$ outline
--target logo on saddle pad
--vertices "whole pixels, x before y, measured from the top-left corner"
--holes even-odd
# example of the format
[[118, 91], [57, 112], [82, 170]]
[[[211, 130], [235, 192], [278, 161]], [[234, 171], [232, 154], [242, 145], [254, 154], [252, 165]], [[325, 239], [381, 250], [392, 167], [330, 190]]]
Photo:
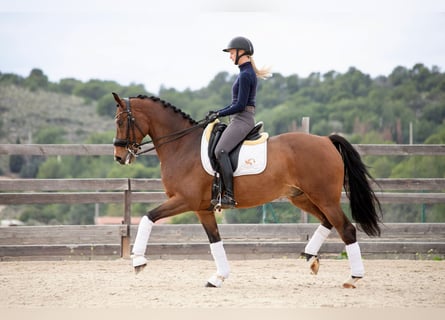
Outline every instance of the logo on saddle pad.
[[[256, 140], [245, 140], [240, 149], [236, 169], [234, 169], [234, 176], [251, 175], [258, 174], [264, 171], [267, 163], [267, 147], [268, 133], [262, 132]], [[220, 121], [216, 120], [208, 125], [204, 131], [201, 140], [201, 162], [203, 167], [207, 173], [213, 176], [215, 173], [212, 163], [209, 157], [209, 143], [212, 132], [215, 126]]]

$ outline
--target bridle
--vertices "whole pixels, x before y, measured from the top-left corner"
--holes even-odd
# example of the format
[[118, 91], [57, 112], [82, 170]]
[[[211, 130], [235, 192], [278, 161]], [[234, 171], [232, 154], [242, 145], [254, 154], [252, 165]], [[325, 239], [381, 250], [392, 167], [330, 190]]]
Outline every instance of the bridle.
[[[116, 147], [125, 147], [128, 152], [134, 156], [137, 156], [137, 152], [136, 150], [140, 149], [140, 145], [136, 142], [135, 137], [135, 131], [136, 127], [140, 133], [144, 135], [140, 128], [137, 124], [135, 119], [132, 114], [131, 107], [129, 99], [124, 99], [126, 106], [126, 110], [121, 112], [116, 115], [115, 119], [118, 120], [121, 115], [125, 113], [127, 114], [126, 138], [124, 139], [113, 138], [113, 145]], [[133, 140], [130, 140], [131, 134], [132, 133]]]
[[[132, 113], [130, 99], [125, 97], [124, 99], [126, 106], [126, 110], [121, 112], [116, 115], [115, 119], [118, 119], [122, 114], [127, 113], [126, 139], [113, 138], [113, 145], [116, 147], [124, 147], [129, 153], [135, 157], [137, 157], [142, 154], [155, 150], [155, 145], [149, 148], [141, 151], [141, 147], [144, 145], [156, 142], [158, 148], [163, 145], [167, 143], [172, 142], [181, 138], [196, 129], [205, 127], [209, 122], [207, 119], [200, 120], [196, 124], [189, 128], [182, 130], [151, 140], [140, 143], [137, 143], [135, 139], [136, 135], [135, 134], [136, 128], [144, 137], [145, 135], [140, 127], [137, 123], [135, 118]], [[132, 135], [132, 141], [130, 138]]]

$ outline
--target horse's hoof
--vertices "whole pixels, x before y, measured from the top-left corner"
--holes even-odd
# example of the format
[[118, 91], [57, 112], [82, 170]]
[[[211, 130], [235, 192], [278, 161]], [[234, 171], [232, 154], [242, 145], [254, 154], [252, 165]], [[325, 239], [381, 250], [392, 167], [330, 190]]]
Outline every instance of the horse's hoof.
[[205, 287], [212, 288], [216, 288], [216, 286], [209, 282], [207, 282], [205, 286]]
[[317, 275], [319, 270], [320, 264], [318, 256], [312, 256], [308, 261], [311, 272], [311, 274], [316, 275]]
[[343, 288], [354, 289], [356, 288], [356, 283], [362, 278], [360, 277], [351, 277], [343, 283]]
[[140, 273], [140, 272], [144, 270], [144, 269], [147, 265], [148, 264], [143, 264], [145, 265], [142, 265], [134, 267], [134, 271], [136, 275]]
[[219, 288], [221, 287], [223, 282], [225, 279], [223, 276], [215, 274], [209, 279], [206, 285], [206, 287]]
[[135, 274], [137, 274], [141, 272], [146, 266], [148, 261], [144, 256], [140, 255], [133, 255], [132, 258], [132, 264], [134, 268]]

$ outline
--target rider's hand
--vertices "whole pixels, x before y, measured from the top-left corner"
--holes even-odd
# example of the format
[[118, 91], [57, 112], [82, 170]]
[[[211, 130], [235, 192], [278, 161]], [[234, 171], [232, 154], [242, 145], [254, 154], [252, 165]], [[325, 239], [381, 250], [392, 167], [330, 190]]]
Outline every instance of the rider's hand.
[[218, 112], [216, 111], [209, 111], [206, 116], [206, 120], [209, 122], [212, 122], [216, 120], [219, 116]]

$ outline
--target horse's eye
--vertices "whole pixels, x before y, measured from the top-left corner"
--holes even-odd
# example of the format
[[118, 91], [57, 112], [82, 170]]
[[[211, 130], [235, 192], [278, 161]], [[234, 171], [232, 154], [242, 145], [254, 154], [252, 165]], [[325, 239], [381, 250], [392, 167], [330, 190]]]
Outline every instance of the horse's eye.
[[118, 117], [115, 121], [118, 126], [121, 127], [123, 123], [123, 121], [119, 118]]

